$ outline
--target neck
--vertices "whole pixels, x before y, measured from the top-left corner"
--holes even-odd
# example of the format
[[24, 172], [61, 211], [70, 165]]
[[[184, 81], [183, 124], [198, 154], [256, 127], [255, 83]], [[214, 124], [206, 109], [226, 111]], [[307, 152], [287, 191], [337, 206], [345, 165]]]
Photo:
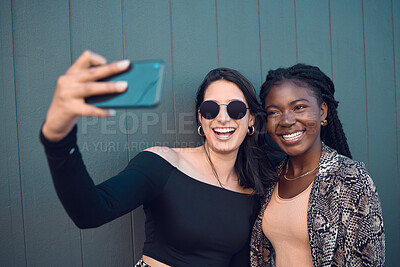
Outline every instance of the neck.
[[313, 169], [319, 164], [320, 159], [322, 152], [322, 144], [320, 141], [318, 146], [315, 146], [308, 151], [298, 156], [289, 156], [289, 170], [290, 176], [294, 176], [295, 177], [304, 174], [304, 173]]
[[[208, 155], [217, 174], [219, 180], [223, 185], [228, 183], [231, 179], [237, 180], [237, 178], [234, 167], [236, 160], [238, 151], [233, 152], [229, 153], [217, 153], [208, 147], [206, 142], [204, 146], [205, 153], [207, 152]], [[210, 169], [212, 170], [212, 168], [210, 165]]]

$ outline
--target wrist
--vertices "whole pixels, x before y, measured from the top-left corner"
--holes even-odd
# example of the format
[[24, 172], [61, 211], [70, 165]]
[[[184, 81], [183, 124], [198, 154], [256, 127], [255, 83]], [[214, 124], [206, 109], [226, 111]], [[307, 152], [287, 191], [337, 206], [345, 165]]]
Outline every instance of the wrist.
[[49, 123], [45, 122], [42, 127], [42, 132], [44, 137], [48, 140], [52, 142], [56, 142], [61, 140], [67, 133], [63, 134], [64, 133], [58, 133], [51, 129], [51, 128], [49, 125]]
[[42, 127], [42, 132], [44, 137], [50, 141], [55, 142], [59, 141], [65, 137], [72, 129], [76, 123], [76, 121], [75, 120], [70, 123], [67, 125], [59, 125], [59, 121], [58, 123], [56, 122], [52, 123], [51, 121], [46, 118], [46, 119]]

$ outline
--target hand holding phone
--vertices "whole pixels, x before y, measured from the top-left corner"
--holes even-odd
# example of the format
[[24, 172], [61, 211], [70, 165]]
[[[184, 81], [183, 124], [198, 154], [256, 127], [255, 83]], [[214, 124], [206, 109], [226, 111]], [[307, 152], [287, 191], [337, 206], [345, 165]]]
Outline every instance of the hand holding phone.
[[84, 100], [88, 103], [101, 108], [123, 108], [146, 107], [153, 107], [159, 104], [161, 97], [165, 75], [165, 62], [158, 60], [152, 61], [140, 61], [132, 62], [130, 67], [125, 71], [116, 75], [111, 76], [99, 81], [128, 81], [128, 87], [126, 91], [122, 93], [115, 93], [103, 95], [97, 95], [88, 97]]
[[[160, 61], [149, 63], [141, 62], [136, 62], [131, 65], [132, 69], [127, 71], [131, 64], [129, 60], [124, 60], [108, 63], [106, 59], [100, 55], [86, 49], [68, 69], [64, 74], [58, 77], [55, 91], [42, 128], [42, 132], [47, 139], [54, 142], [60, 140], [67, 135], [74, 126], [81, 116], [101, 117], [108, 117], [114, 115], [116, 111], [97, 107], [121, 107], [154, 106], [160, 101], [165, 72], [165, 64]], [[127, 101], [118, 103], [119, 100], [113, 97], [99, 103], [92, 95], [114, 94], [112, 96], [120, 97], [124, 96]], [[118, 79], [129, 82], [129, 90], [128, 94], [119, 95], [127, 89], [126, 85], [121, 87], [121, 83], [111, 82], [98, 82], [106, 76], [109, 80]], [[84, 101], [95, 103], [94, 105], [89, 104]], [[126, 99], [132, 92], [133, 96]], [[119, 74], [127, 75], [129, 77], [125, 77]], [[112, 100], [113, 102], [107, 103]]]

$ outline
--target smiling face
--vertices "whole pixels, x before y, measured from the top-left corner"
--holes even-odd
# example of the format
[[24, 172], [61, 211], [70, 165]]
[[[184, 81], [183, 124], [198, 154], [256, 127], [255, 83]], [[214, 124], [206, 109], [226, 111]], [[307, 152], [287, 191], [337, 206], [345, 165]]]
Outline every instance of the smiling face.
[[216, 153], [224, 153], [237, 152], [240, 146], [247, 134], [248, 127], [253, 125], [254, 121], [254, 116], [247, 110], [246, 115], [242, 118], [237, 120], [230, 118], [227, 112], [227, 105], [234, 100], [238, 100], [244, 102], [248, 107], [248, 105], [243, 93], [235, 83], [224, 80], [217, 80], [210, 84], [205, 91], [203, 101], [211, 100], [220, 105], [218, 115], [213, 119], [206, 119], [201, 116], [200, 112], [198, 112], [199, 120], [202, 126], [205, 135], [207, 146]]
[[287, 154], [292, 157], [304, 156], [308, 153], [320, 153], [321, 149], [321, 142], [320, 133], [321, 121], [325, 119], [327, 114], [327, 107], [325, 103], [319, 105], [316, 98], [311, 90], [307, 88], [299, 86], [292, 82], [288, 81], [272, 87], [265, 100], [265, 106], [267, 114], [267, 131], [272, 140]]

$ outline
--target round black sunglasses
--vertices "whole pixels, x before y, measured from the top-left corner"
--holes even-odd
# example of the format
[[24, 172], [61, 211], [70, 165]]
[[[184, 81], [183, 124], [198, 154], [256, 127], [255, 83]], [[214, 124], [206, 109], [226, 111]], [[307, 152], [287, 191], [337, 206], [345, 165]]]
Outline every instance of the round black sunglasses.
[[231, 101], [230, 103], [226, 104], [219, 104], [214, 101], [210, 100], [209, 100], [202, 102], [199, 108], [200, 113], [203, 118], [208, 119], [213, 119], [217, 117], [219, 113], [220, 109], [220, 106], [223, 105], [227, 106], [227, 112], [230, 117], [231, 118], [237, 120], [242, 118], [246, 115], [247, 111], [247, 109], [249, 109], [243, 101], [237, 100]]

